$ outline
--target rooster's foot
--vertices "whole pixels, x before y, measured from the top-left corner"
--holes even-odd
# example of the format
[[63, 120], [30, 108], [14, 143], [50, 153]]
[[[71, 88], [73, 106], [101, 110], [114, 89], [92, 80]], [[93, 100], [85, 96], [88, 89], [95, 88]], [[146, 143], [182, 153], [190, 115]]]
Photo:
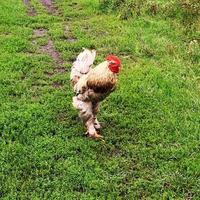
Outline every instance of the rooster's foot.
[[102, 139], [103, 137], [103, 136], [97, 133], [92, 133], [86, 132], [85, 134], [88, 138], [95, 139]]

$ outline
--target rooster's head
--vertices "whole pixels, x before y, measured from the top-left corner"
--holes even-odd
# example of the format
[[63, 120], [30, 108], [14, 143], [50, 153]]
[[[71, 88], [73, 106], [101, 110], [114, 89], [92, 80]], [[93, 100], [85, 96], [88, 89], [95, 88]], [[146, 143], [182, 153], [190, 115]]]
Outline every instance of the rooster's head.
[[121, 67], [121, 63], [120, 59], [116, 56], [112, 55], [108, 55], [106, 58], [106, 62], [107, 60], [109, 64], [108, 67], [110, 70], [111, 71], [114, 73], [119, 73]]

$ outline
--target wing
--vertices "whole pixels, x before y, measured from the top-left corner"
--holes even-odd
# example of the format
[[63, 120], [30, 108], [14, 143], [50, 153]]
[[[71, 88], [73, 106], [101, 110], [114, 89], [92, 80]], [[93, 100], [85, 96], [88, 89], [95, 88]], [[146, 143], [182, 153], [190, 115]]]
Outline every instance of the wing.
[[100, 79], [97, 78], [93, 79], [88, 79], [87, 82], [87, 86], [90, 90], [91, 89], [96, 93], [109, 93], [113, 91], [115, 89], [116, 85], [116, 79], [111, 77], [106, 77], [108, 78]]

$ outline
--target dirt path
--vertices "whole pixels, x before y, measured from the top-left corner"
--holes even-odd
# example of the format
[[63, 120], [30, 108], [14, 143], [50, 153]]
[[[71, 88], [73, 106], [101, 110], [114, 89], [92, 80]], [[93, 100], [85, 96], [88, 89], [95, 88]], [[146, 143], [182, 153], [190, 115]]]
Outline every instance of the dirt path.
[[[53, 40], [48, 32], [48, 30], [44, 28], [37, 28], [33, 30], [32, 44], [33, 43], [39, 51], [38, 53], [43, 54], [49, 55], [52, 59], [54, 61], [54, 65], [53, 72], [48, 69], [44, 71], [44, 74], [49, 77], [55, 76], [57, 74], [61, 74], [66, 72], [68, 70], [66, 70], [64, 65], [65, 63], [60, 54], [56, 49]], [[57, 9], [55, 5], [53, 0], [40, 0], [37, 2], [41, 3], [41, 5], [45, 7], [48, 12], [49, 15], [52, 15], [56, 13]], [[77, 40], [73, 35], [68, 25], [63, 26], [64, 36], [65, 37], [67, 41], [71, 43], [76, 41]], [[23, 0], [23, 2], [27, 10], [27, 14], [30, 16], [36, 16], [38, 11], [34, 9], [31, 5], [31, 0]], [[47, 38], [48, 40], [47, 44], [42, 46], [38, 44], [38, 38]], [[58, 88], [62, 87], [62, 84], [55, 82], [51, 85], [55, 88]]]
[[47, 30], [45, 29], [39, 28], [41, 29], [37, 29], [33, 30], [33, 33], [34, 37], [43, 37], [47, 35]]
[[[54, 44], [50, 37], [49, 36], [48, 31], [45, 29], [41, 28], [39, 29], [34, 29], [33, 32], [33, 36], [34, 40], [33, 41], [34, 45], [36, 45], [39, 50], [39, 53], [45, 54], [50, 56], [54, 62], [54, 68], [53, 72], [49, 72], [48, 70], [44, 71], [44, 74], [48, 76], [49, 77], [56, 75], [58, 73], [65, 73], [66, 71], [64, 65], [64, 61], [61, 57], [60, 53], [55, 49]], [[41, 46], [37, 43], [37, 39], [40, 38], [45, 38], [43, 37], [49, 38], [48, 41], [49, 42], [45, 45]], [[63, 85], [57, 82], [55, 82], [51, 85], [55, 88], [59, 88]]]
[[44, 46], [41, 46], [41, 51], [45, 54], [49, 54], [47, 55], [51, 56], [55, 63], [56, 64], [55, 69], [56, 72], [64, 73], [65, 72], [65, 68], [63, 67], [64, 63], [63, 59], [61, 57], [59, 52], [57, 51], [56, 50], [54, 46], [53, 41], [50, 39], [48, 42], [48, 44]]
[[30, 0], [23, 0], [23, 2], [27, 10], [27, 14], [30, 16], [36, 16], [37, 15], [36, 11], [31, 5]]
[[55, 13], [56, 9], [54, 5], [54, 2], [51, 0], [40, 0], [41, 3], [46, 9], [49, 13], [50, 14], [51, 14]]

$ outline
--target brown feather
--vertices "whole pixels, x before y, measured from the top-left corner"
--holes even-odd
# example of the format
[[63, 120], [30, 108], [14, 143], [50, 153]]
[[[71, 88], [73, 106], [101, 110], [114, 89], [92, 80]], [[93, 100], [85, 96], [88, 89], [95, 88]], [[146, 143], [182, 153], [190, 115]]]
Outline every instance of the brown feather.
[[81, 77], [77, 84], [76, 85], [76, 91], [81, 91], [81, 94], [86, 94], [83, 96], [87, 96], [87, 100], [88, 99], [93, 102], [98, 102], [103, 100], [104, 99], [115, 89], [117, 81], [117, 75], [109, 70], [108, 65], [110, 64], [106, 61], [93, 68], [92, 68], [88, 74]]
[[107, 78], [107, 80], [97, 80], [99, 79], [93, 80], [88, 80], [87, 83], [88, 88], [93, 90], [94, 92], [99, 93], [106, 93], [110, 91], [112, 91], [116, 84], [116, 80], [113, 79], [115, 78]]

